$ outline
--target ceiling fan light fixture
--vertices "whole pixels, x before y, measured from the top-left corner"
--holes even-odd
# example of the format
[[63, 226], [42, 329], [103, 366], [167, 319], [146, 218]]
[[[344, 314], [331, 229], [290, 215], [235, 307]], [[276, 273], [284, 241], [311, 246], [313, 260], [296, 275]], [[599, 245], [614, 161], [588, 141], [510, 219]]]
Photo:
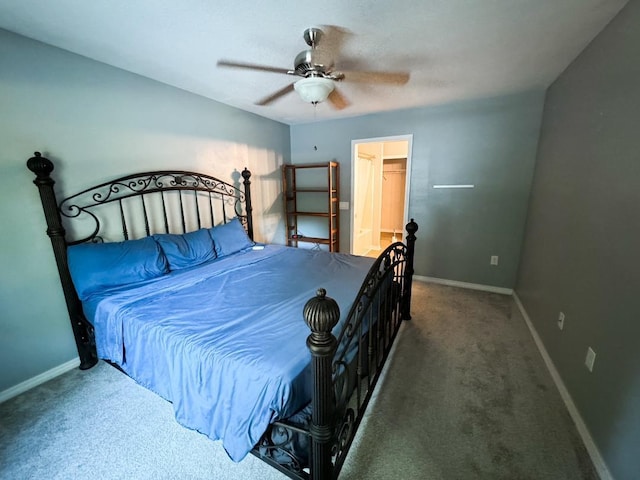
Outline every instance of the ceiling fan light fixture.
[[303, 101], [311, 103], [319, 103], [325, 101], [334, 89], [335, 87], [333, 80], [320, 77], [307, 77], [295, 82], [294, 87]]

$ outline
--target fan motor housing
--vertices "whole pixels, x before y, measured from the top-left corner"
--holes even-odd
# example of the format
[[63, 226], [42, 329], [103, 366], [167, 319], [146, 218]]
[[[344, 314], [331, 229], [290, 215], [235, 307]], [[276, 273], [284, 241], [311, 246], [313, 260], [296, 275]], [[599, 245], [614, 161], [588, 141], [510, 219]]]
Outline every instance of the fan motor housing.
[[295, 57], [294, 64], [294, 71], [301, 76], [305, 76], [324, 75], [324, 65], [316, 61], [319, 60], [317, 53], [314, 49], [309, 49], [301, 52]]

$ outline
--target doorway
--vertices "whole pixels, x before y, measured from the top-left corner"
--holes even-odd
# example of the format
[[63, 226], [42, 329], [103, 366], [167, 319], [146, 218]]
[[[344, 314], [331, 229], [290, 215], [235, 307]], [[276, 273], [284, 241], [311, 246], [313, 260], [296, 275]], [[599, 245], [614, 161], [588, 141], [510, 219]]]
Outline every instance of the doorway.
[[412, 135], [352, 140], [351, 223], [351, 254], [376, 257], [391, 243], [402, 240], [404, 236], [404, 227], [408, 220], [408, 212]]

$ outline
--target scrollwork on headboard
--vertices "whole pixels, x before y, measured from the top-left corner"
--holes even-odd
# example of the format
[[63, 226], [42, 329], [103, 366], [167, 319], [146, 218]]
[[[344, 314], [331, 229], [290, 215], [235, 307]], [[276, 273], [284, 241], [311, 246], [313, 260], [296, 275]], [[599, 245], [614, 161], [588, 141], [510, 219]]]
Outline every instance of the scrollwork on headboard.
[[[186, 171], [156, 171], [129, 175], [95, 186], [66, 198], [59, 205], [60, 214], [68, 220], [81, 219], [90, 220], [91, 225], [90, 232], [68, 241], [69, 245], [90, 241], [102, 241], [106, 218], [114, 222], [114, 217], [118, 219], [120, 233], [123, 241], [131, 238], [132, 231], [137, 229], [140, 234], [148, 236], [154, 233], [181, 233], [205, 227], [211, 227], [237, 217], [248, 227], [247, 202], [246, 193], [231, 184], [205, 174]], [[105, 211], [100, 208], [108, 204], [116, 204], [116, 211], [111, 211], [109, 216], [102, 217], [98, 212]]]

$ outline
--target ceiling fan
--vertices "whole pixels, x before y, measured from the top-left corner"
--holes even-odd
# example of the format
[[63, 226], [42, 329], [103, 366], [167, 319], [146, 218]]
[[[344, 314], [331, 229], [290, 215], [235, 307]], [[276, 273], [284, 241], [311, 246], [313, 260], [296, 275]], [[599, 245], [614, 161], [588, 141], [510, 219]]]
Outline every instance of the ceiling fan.
[[[409, 79], [409, 73], [401, 72], [355, 71], [336, 70], [333, 58], [337, 53], [318, 48], [322, 39], [327, 35], [320, 28], [312, 27], [304, 31], [304, 40], [310, 48], [301, 52], [295, 57], [293, 70], [255, 64], [221, 60], [216, 65], [223, 67], [239, 68], [291, 75], [302, 78], [256, 102], [257, 105], [266, 105], [295, 90], [304, 101], [315, 105], [326, 100], [336, 109], [340, 110], [347, 107], [349, 103], [342, 93], [336, 88], [336, 82], [345, 81], [401, 85], [407, 83]], [[328, 27], [328, 32], [335, 35], [338, 30], [334, 27]], [[332, 44], [332, 41], [322, 43]]]

